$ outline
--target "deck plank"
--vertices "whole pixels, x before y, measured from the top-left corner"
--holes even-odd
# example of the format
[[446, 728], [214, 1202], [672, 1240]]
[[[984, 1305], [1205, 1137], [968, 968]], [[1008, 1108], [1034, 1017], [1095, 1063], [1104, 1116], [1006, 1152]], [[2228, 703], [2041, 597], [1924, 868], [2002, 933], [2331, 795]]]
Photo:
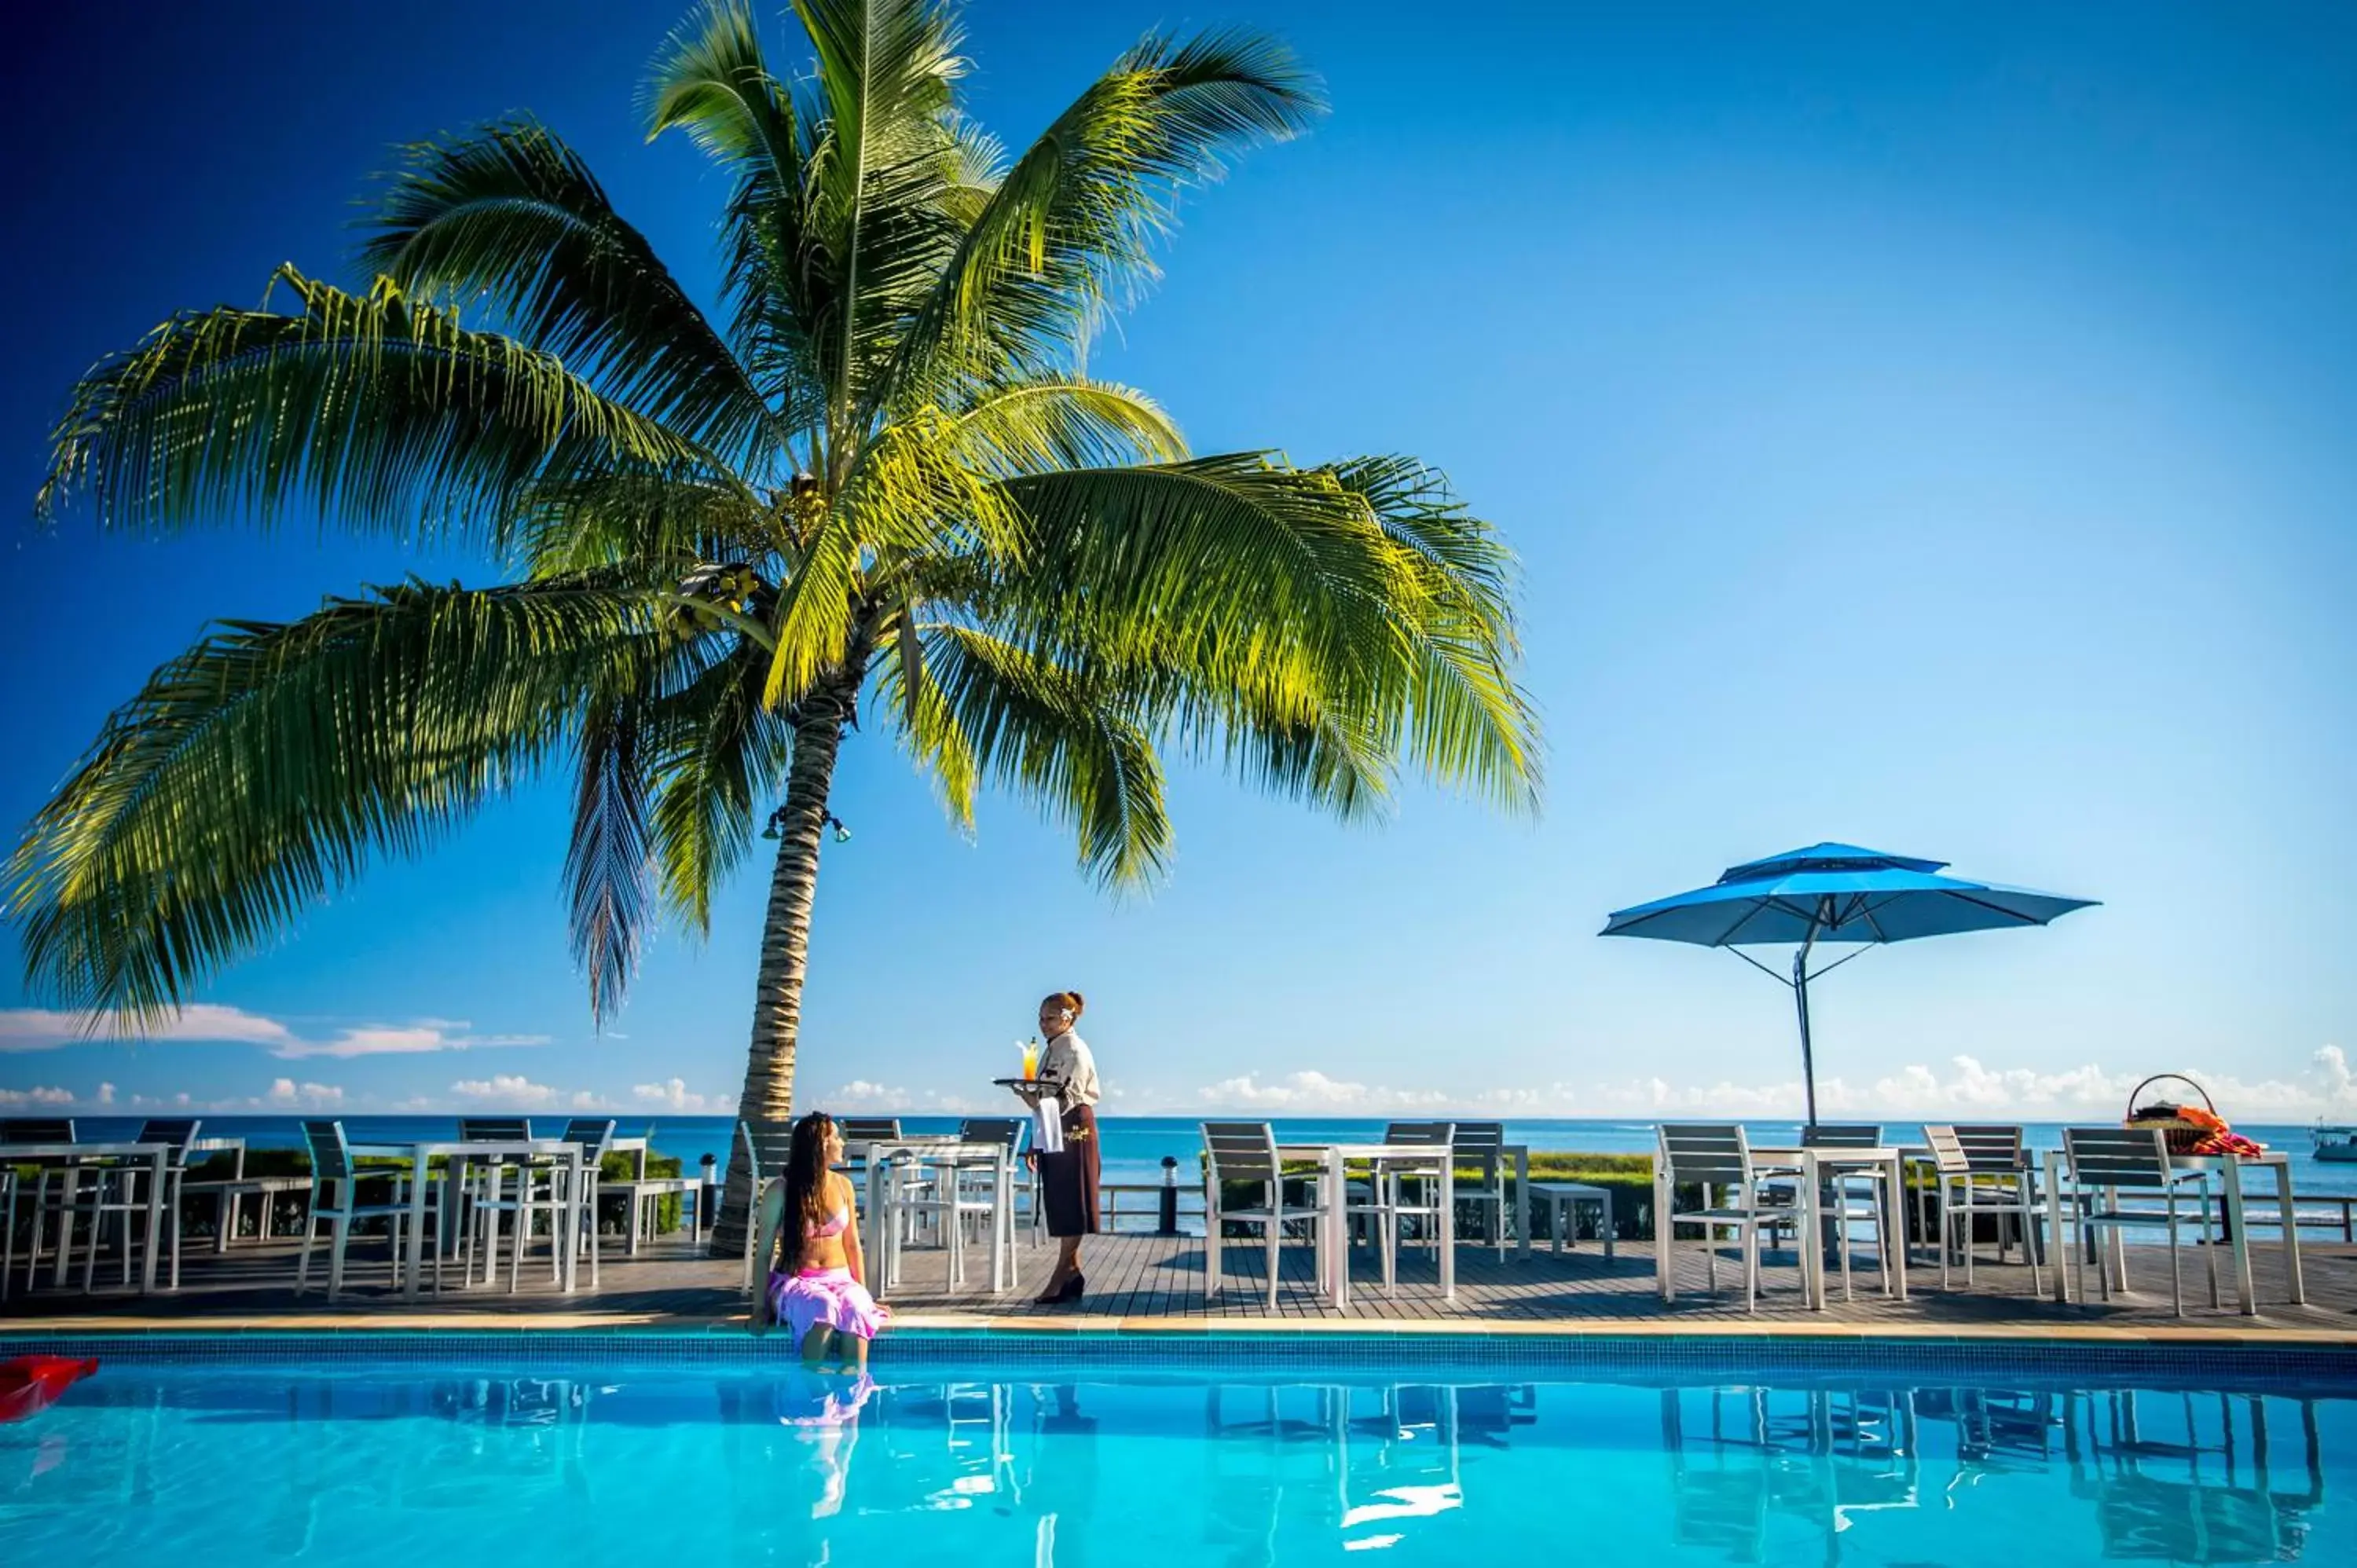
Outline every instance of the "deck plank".
[[[391, 1291], [382, 1241], [355, 1244], [341, 1300], [330, 1306], [317, 1287], [298, 1298], [292, 1290], [296, 1250], [291, 1244], [240, 1245], [223, 1256], [193, 1249], [183, 1261], [184, 1289], [148, 1297], [108, 1286], [103, 1265], [95, 1294], [53, 1289], [46, 1271], [28, 1295], [18, 1274], [0, 1312], [0, 1331], [71, 1321], [134, 1326], [422, 1319], [503, 1323], [538, 1315], [597, 1322], [707, 1325], [742, 1316], [741, 1262], [705, 1259], [678, 1242], [603, 1261], [603, 1289], [565, 1296], [527, 1268], [524, 1288], [451, 1288], [411, 1305]], [[1369, 1253], [1355, 1254], [1351, 1318], [1367, 1322], [1579, 1326], [1606, 1321], [1704, 1329], [1745, 1322], [1738, 1265], [1727, 1254], [1717, 1296], [1704, 1293], [1700, 1258], [1682, 1246], [1678, 1298], [1660, 1302], [1648, 1246], [1626, 1244], [1610, 1265], [1591, 1243], [1557, 1257], [1541, 1248], [1526, 1262], [1469, 1245], [1458, 1253], [1457, 1300], [1442, 1299], [1431, 1253], [1416, 1250], [1402, 1257], [1396, 1294], [1385, 1295]], [[946, 1254], [911, 1247], [891, 1304], [903, 1315], [981, 1324], [1050, 1315], [1082, 1324], [1267, 1320], [1261, 1248], [1225, 1246], [1221, 1296], [1204, 1300], [1201, 1239], [1127, 1234], [1091, 1239], [1083, 1259], [1093, 1288], [1081, 1303], [1044, 1308], [1032, 1304], [1055, 1261], [1051, 1247], [1018, 1243], [1015, 1286], [996, 1296], [971, 1256], [967, 1288], [946, 1291]], [[1938, 1268], [1918, 1262], [1910, 1273], [1912, 1301], [1889, 1300], [1867, 1275], [1853, 1303], [1835, 1298], [1822, 1315], [1804, 1308], [1792, 1253], [1770, 1255], [1756, 1321], [1826, 1328], [2017, 1332], [2096, 1326], [2133, 1329], [2173, 1326], [2163, 1250], [2131, 1249], [2136, 1294], [2078, 1305], [2033, 1297], [2023, 1264], [1982, 1261], [1974, 1288], [1940, 1289]], [[2309, 1305], [2288, 1305], [2281, 1252], [2266, 1240], [2253, 1249], [2262, 1312], [2254, 1319], [2233, 1312], [2228, 1258], [2219, 1256], [2226, 1308], [2210, 1308], [2201, 1251], [2185, 1261], [2190, 1325], [2245, 1334], [2288, 1330], [2357, 1334], [2357, 1247], [2310, 1242], [2303, 1247]], [[1277, 1319], [1299, 1324], [1343, 1317], [1315, 1294], [1310, 1248], [1289, 1242], [1282, 1251]]]

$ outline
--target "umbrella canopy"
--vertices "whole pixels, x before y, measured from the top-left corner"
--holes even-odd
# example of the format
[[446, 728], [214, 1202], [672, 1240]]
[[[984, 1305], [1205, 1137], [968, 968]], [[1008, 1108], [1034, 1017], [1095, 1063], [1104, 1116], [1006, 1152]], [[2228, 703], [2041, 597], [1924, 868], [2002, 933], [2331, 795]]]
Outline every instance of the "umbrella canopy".
[[1727, 868], [1716, 884], [1613, 913], [1602, 933], [1722, 946], [1838, 942], [1884, 943], [1981, 929], [2040, 925], [2095, 902], [1938, 875], [1948, 863], [1889, 854], [1840, 843], [1819, 844]]
[[1611, 913], [1601, 935], [1656, 939], [1736, 950], [1751, 945], [1799, 945], [1789, 980], [1738, 950], [1738, 956], [1794, 989], [1801, 1026], [1810, 1123], [1816, 1119], [1807, 998], [1807, 985], [1857, 952], [1811, 972], [1808, 961], [1818, 943], [1880, 944], [1975, 930], [2038, 926], [2096, 902], [1940, 875], [1948, 863], [1892, 854], [1844, 843], [1825, 843], [1727, 868], [1715, 885]]

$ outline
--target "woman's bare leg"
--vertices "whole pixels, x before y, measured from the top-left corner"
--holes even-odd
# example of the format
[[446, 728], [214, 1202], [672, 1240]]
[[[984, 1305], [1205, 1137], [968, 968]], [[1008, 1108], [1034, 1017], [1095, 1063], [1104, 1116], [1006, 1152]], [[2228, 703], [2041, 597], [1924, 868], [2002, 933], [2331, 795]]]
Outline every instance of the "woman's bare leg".
[[807, 1368], [817, 1369], [835, 1357], [835, 1331], [828, 1325], [819, 1324], [812, 1326], [803, 1338], [800, 1348], [802, 1361]]
[[866, 1372], [869, 1341], [860, 1335], [851, 1334], [839, 1337], [851, 1351], [850, 1369], [862, 1376]]
[[1043, 1303], [1052, 1300], [1070, 1280], [1078, 1266], [1079, 1237], [1058, 1237], [1059, 1250], [1057, 1260], [1035, 1301]]

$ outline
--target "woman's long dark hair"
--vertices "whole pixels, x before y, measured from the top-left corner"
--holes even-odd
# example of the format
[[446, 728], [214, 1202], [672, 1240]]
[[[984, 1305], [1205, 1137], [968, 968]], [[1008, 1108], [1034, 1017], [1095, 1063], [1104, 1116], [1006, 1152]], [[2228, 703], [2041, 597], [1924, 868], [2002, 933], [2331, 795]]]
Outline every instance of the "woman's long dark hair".
[[779, 1244], [781, 1272], [791, 1273], [799, 1269], [813, 1230], [830, 1219], [825, 1200], [829, 1168], [826, 1157], [828, 1136], [834, 1126], [833, 1117], [823, 1112], [812, 1112], [800, 1119], [794, 1126], [783, 1176], [784, 1190]]

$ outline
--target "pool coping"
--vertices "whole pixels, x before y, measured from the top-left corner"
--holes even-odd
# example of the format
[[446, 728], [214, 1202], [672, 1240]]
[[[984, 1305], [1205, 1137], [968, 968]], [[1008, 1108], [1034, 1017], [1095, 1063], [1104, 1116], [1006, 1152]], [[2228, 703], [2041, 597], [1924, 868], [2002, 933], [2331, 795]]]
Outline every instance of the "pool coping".
[[[2357, 1351], [2357, 1329], [2196, 1324], [1885, 1324], [1731, 1319], [1674, 1324], [1644, 1317], [1504, 1321], [1254, 1317], [1200, 1318], [1147, 1316], [1076, 1319], [1069, 1316], [910, 1313], [898, 1316], [890, 1335], [974, 1343], [1179, 1341], [1205, 1345], [1226, 1339], [1268, 1342], [1346, 1339], [1457, 1343], [1483, 1340], [1773, 1341], [1944, 1346], [2177, 1346]], [[280, 1338], [425, 1335], [565, 1337], [696, 1340], [747, 1337], [742, 1316], [688, 1320], [659, 1314], [519, 1313], [351, 1314], [133, 1318], [118, 1315], [0, 1318], [0, 1347], [65, 1337], [127, 1343], [148, 1338]]]

